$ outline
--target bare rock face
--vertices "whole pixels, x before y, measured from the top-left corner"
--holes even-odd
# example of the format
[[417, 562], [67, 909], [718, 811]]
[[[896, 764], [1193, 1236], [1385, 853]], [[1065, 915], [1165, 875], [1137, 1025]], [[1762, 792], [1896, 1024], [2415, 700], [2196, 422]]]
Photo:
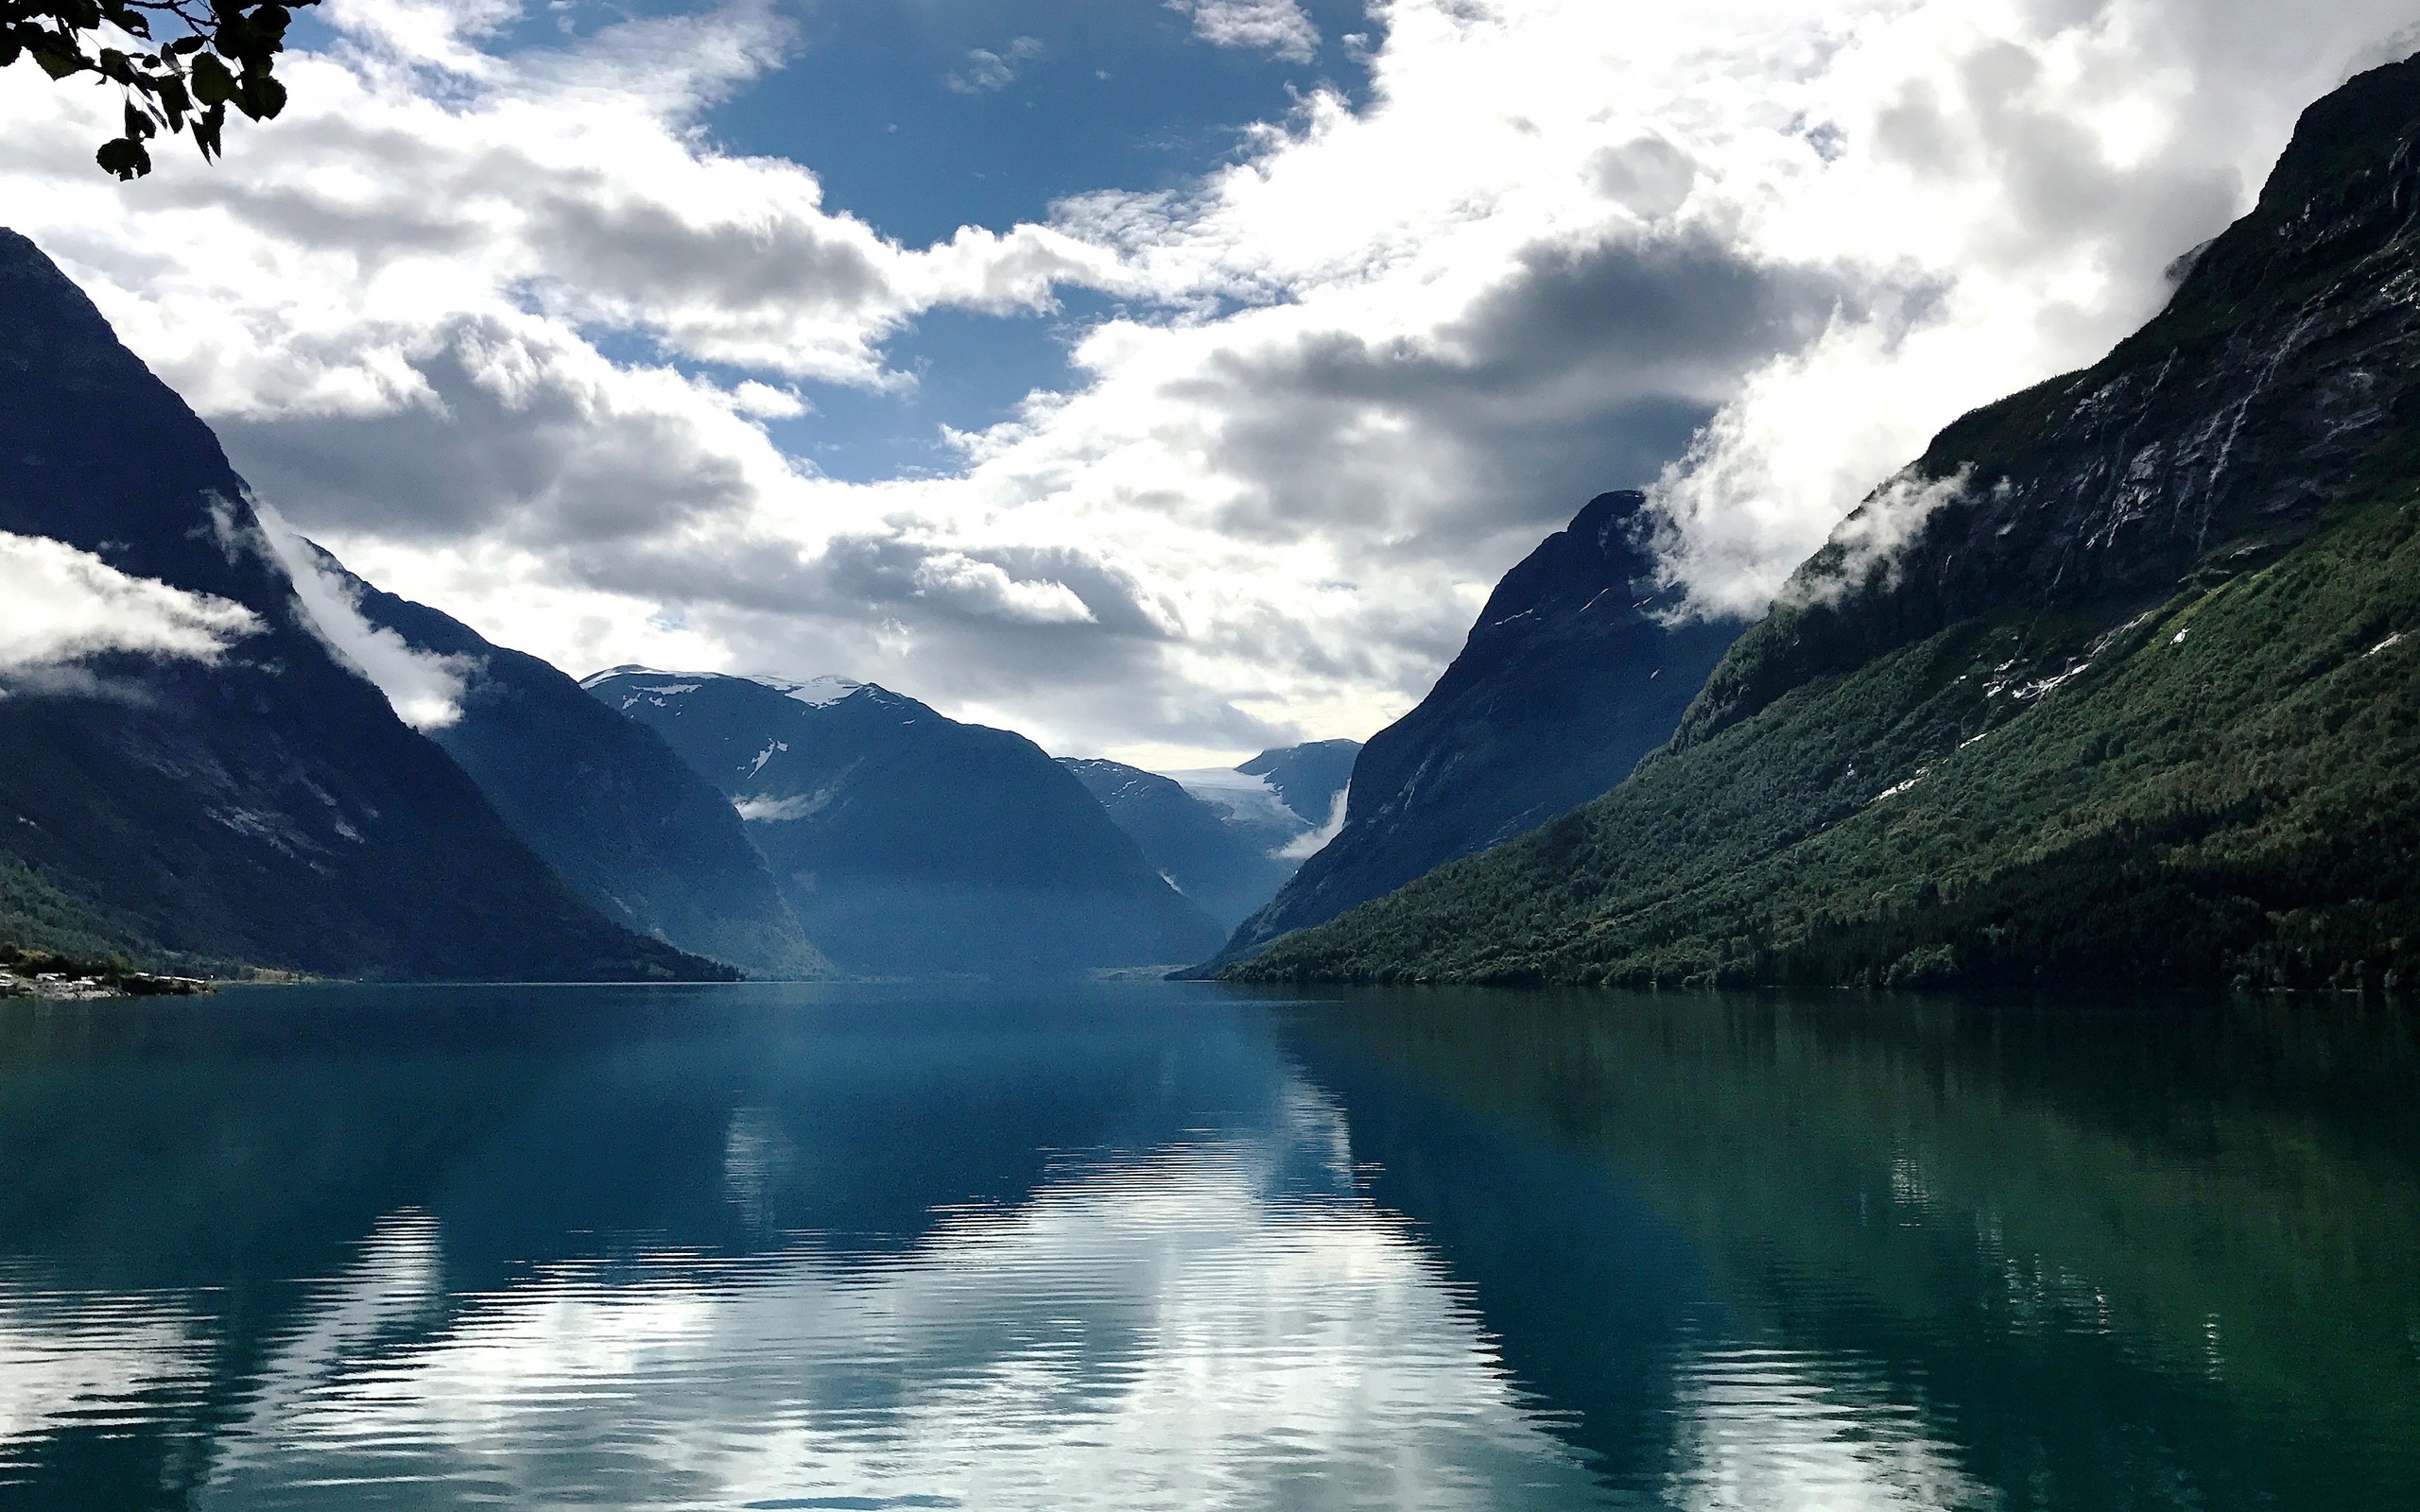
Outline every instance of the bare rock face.
[[[2092, 368], [2049, 381], [1962, 418], [1849, 522], [1848, 536], [1812, 558], [1688, 716], [1683, 738], [1699, 740], [1760, 709], [1781, 691], [1861, 662], [1875, 651], [1984, 612], [2076, 613], [2113, 624], [2161, 600], [2220, 552], [2237, 571], [2303, 539], [2338, 501], [2381, 469], [2410, 464], [2394, 438], [2420, 416], [2420, 267], [2411, 253], [2420, 208], [2420, 60], [2368, 73], [2308, 109], [2252, 213], [2194, 256], [2168, 309]], [[1899, 533], [1884, 517], [1920, 498], [1934, 504], [1887, 561], [1855, 549], [1859, 524]]]

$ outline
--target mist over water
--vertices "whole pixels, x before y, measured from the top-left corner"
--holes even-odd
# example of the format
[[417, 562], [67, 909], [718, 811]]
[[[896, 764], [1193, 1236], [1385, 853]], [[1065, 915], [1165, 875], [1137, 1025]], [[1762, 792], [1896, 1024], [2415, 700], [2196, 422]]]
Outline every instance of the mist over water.
[[1387, 992], [1313, 1003], [1154, 984], [1073, 988], [312, 988], [232, 992], [205, 1004], [8, 1005], [0, 1036], [0, 1503], [21, 1506], [1243, 1507], [2385, 1507], [2420, 1483], [2420, 1060], [2409, 1017], [2352, 1004], [2160, 1005]]

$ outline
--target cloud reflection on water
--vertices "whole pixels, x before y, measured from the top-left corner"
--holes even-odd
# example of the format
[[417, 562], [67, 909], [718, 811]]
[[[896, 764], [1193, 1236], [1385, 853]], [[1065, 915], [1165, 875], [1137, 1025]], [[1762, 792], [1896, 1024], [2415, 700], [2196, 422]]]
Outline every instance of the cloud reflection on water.
[[[433, 1222], [401, 1219], [372, 1238], [352, 1271], [326, 1285], [251, 1394], [252, 1409], [215, 1467], [199, 1505], [359, 1505], [372, 1485], [389, 1503], [450, 1503], [472, 1488], [519, 1503], [577, 1499], [666, 1506], [929, 1505], [1101, 1507], [1253, 1505], [1576, 1506], [1596, 1501], [1587, 1469], [1528, 1408], [1469, 1307], [1402, 1222], [1356, 1198], [1284, 1195], [1270, 1177], [1290, 1152], [1341, 1161], [1348, 1148], [1340, 1112], [1298, 1087], [1282, 1142], [1210, 1140], [1063, 1174], [1018, 1208], [953, 1213], [910, 1254], [866, 1268], [840, 1265], [807, 1239], [789, 1250], [735, 1262], [677, 1252], [554, 1264], [517, 1286], [456, 1299], [440, 1328], [398, 1331], [430, 1297], [442, 1249]], [[761, 1113], [734, 1115], [731, 1195], [743, 1205], [770, 1139]]]

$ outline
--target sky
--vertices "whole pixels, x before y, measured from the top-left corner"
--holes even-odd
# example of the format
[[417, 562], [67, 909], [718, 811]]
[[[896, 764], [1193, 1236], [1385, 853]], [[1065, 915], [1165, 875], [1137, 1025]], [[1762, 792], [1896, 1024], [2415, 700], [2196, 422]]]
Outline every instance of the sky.
[[[1454, 653], [1495, 578], [1599, 491], [1645, 487], [1664, 518], [1664, 567], [1703, 614], [1757, 614], [1797, 562], [1958, 413], [2096, 358], [2169, 297], [2171, 266], [2248, 207], [2302, 108], [2351, 74], [2420, 47], [2420, 0], [328, 0], [296, 26], [284, 117], [233, 126], [219, 164], [170, 143], [150, 179], [120, 185], [90, 163], [116, 106], [108, 92], [0, 70], [0, 213], [79, 282], [132, 348], [210, 421], [263, 504], [364, 576], [579, 676], [611, 664], [873, 679], [959, 717], [1023, 730], [1056, 753], [1204, 767], [1302, 738], [1364, 737], [1414, 704]], [[104, 569], [42, 558], [70, 589]]]

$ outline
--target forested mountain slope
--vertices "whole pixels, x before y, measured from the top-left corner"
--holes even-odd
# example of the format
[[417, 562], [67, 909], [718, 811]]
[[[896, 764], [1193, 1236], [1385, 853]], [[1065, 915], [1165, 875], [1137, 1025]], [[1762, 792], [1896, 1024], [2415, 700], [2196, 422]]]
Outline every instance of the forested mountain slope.
[[[1287, 937], [1235, 975], [1322, 979], [1977, 983], [2068, 979], [2324, 986], [2410, 984], [2420, 966], [2420, 60], [2363, 74], [2308, 111], [2254, 211], [2204, 251], [2161, 316], [2095, 366], [1966, 416], [1851, 520], [1718, 667], [1669, 744], [1616, 791], [1518, 842], [1454, 864], [1322, 928]], [[1904, 550], [1861, 551], [1907, 525]]]

